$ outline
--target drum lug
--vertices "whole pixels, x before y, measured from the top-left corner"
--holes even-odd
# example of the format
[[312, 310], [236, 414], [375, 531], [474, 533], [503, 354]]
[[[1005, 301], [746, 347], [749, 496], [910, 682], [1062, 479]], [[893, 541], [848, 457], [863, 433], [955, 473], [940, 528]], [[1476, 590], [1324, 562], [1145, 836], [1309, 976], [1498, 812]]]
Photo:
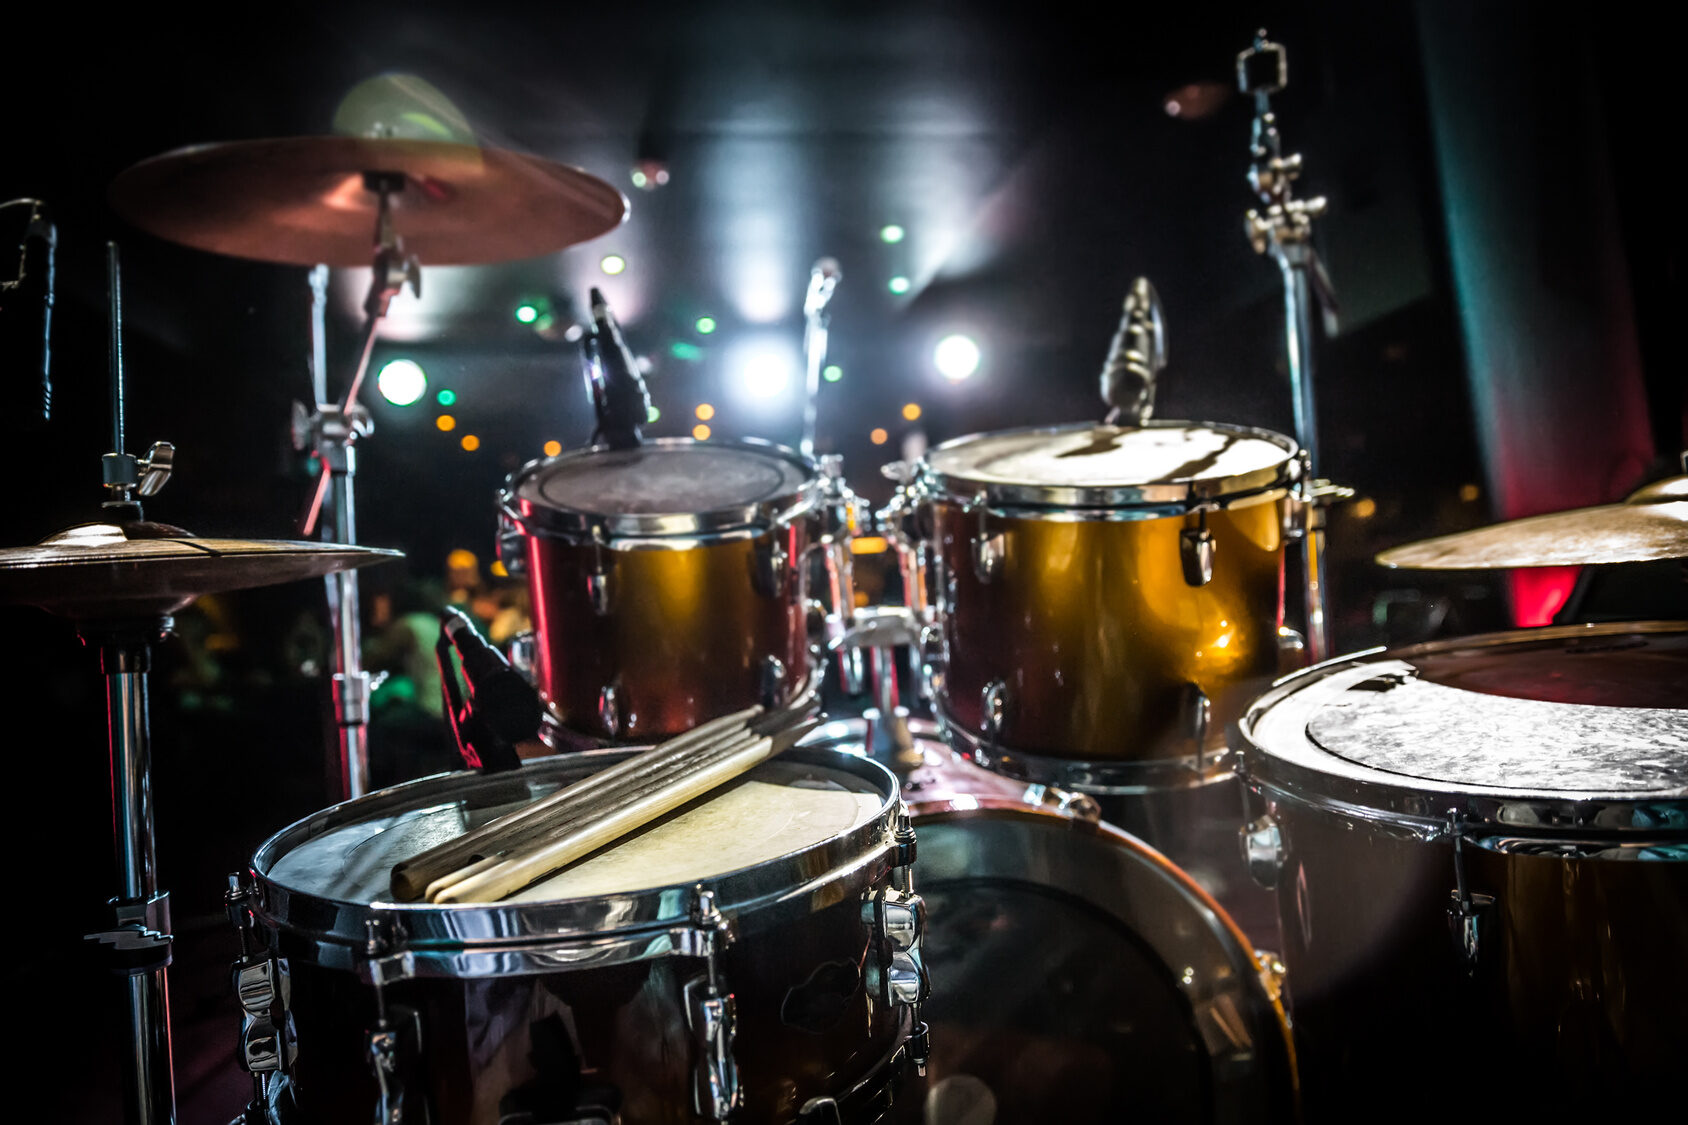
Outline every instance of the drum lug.
[[1307, 666], [1306, 654], [1307, 646], [1304, 634], [1292, 627], [1280, 626], [1277, 631], [1278, 669], [1280, 676]]
[[594, 526], [592, 531], [593, 537], [593, 559], [592, 570], [587, 579], [587, 592], [594, 614], [601, 617], [608, 615], [610, 603], [609, 573], [604, 560], [604, 540], [602, 528]]
[[501, 503], [498, 515], [498, 525], [495, 543], [496, 556], [511, 577], [521, 577], [527, 573], [526, 556], [526, 532], [519, 516], [506, 501]]
[[1004, 721], [1007, 702], [1007, 687], [1004, 681], [999, 679], [988, 682], [981, 694], [982, 717], [984, 740], [989, 749], [994, 751]]
[[1212, 581], [1216, 542], [1207, 525], [1206, 509], [1197, 511], [1198, 524], [1194, 527], [1186, 527], [1180, 531], [1180, 558], [1184, 580], [1188, 586], [1200, 588]]
[[1281, 831], [1275, 820], [1268, 813], [1244, 826], [1239, 833], [1243, 860], [1254, 880], [1261, 888], [1269, 890], [1276, 888], [1285, 859]]
[[253, 1096], [244, 1117], [255, 1124], [270, 1120], [266, 1107], [277, 1083], [284, 1082], [296, 1055], [297, 1039], [289, 1007], [292, 986], [286, 960], [271, 957], [258, 937], [255, 917], [252, 911], [253, 889], [243, 874], [230, 874], [225, 899], [228, 916], [240, 939], [242, 955], [231, 967], [231, 982], [242, 1012], [239, 1036], [239, 1063], [253, 1078]]
[[407, 951], [395, 951], [397, 924], [387, 918], [373, 917], [366, 920], [366, 964], [376, 1003], [376, 1020], [365, 1041], [367, 1057], [378, 1087], [375, 1125], [405, 1125], [405, 1098], [404, 1063], [406, 1059], [420, 1057], [421, 1029], [419, 1013], [408, 1007], [387, 1004], [384, 987], [392, 980], [414, 975], [414, 965]]
[[735, 996], [723, 988], [718, 960], [719, 948], [731, 940], [730, 926], [715, 906], [714, 892], [697, 886], [691, 920], [706, 964], [706, 974], [692, 979], [684, 987], [686, 1014], [697, 1052], [693, 1096], [695, 1113], [706, 1119], [723, 1123], [743, 1103], [733, 1051], [736, 1032]]
[[786, 542], [786, 528], [777, 524], [768, 534], [764, 541], [758, 543], [755, 550], [757, 573], [757, 592], [766, 597], [773, 598], [783, 597], [787, 594], [790, 572], [790, 557]]
[[1184, 736], [1194, 743], [1198, 769], [1201, 765], [1211, 720], [1211, 704], [1209, 698], [1198, 684], [1187, 682], [1181, 694]]
[[777, 656], [769, 654], [762, 658], [760, 677], [760, 701], [765, 708], [773, 709], [783, 705], [785, 694], [785, 681], [787, 670], [784, 662]]
[[620, 711], [617, 688], [613, 685], [606, 685], [600, 689], [597, 706], [598, 719], [602, 729], [611, 737], [618, 737], [622, 731], [622, 717]]
[[964, 506], [964, 511], [977, 512], [977, 530], [970, 547], [974, 573], [979, 582], [989, 584], [1000, 571], [1006, 555], [1005, 536], [1002, 532], [991, 533], [988, 526], [989, 514], [985, 494], [981, 492], [970, 502]]
[[1458, 956], [1468, 976], [1475, 975], [1491, 922], [1495, 898], [1491, 895], [1471, 892], [1467, 884], [1463, 854], [1463, 818], [1455, 808], [1448, 811], [1449, 830], [1452, 840], [1456, 887], [1450, 893], [1450, 901], [1447, 909], [1449, 930]]
[[882, 1003], [913, 1008], [916, 1012], [929, 993], [929, 981], [919, 949], [925, 923], [925, 906], [919, 895], [890, 888], [882, 888], [862, 904], [862, 918], [872, 934], [879, 955], [868, 960], [865, 982]]

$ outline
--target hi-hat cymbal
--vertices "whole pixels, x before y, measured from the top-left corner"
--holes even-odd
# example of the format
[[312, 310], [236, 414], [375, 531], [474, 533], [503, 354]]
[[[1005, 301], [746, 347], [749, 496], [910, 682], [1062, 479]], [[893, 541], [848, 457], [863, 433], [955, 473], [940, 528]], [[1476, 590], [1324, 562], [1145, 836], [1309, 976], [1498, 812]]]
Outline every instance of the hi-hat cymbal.
[[1688, 557], [1688, 478], [1673, 477], [1642, 488], [1621, 503], [1532, 517], [1404, 545], [1376, 556], [1383, 566], [1420, 569], [1465, 569], [1514, 568], [1635, 562]]
[[403, 557], [399, 551], [338, 544], [297, 541], [200, 538], [163, 524], [88, 524], [62, 531], [33, 546], [0, 550], [0, 603], [34, 605], [72, 619], [117, 618], [171, 614], [203, 595], [290, 582]]
[[391, 196], [393, 224], [406, 249], [425, 265], [478, 264], [540, 256], [603, 235], [624, 220], [628, 202], [613, 186], [581, 170], [526, 154], [447, 142], [328, 136], [254, 140], [193, 146], [150, 158], [120, 173], [110, 189], [110, 203], [125, 219], [156, 236], [188, 246], [243, 258], [301, 265], [357, 266], [370, 264], [379, 197], [365, 187], [365, 172], [402, 175], [404, 188]]

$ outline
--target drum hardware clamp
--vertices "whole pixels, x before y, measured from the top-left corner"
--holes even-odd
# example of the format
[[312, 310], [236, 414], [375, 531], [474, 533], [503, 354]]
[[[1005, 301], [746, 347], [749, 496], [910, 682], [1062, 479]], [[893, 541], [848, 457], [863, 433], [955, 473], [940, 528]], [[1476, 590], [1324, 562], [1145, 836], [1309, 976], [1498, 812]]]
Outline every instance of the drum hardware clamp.
[[224, 899], [229, 919], [239, 936], [242, 954], [231, 968], [232, 985], [242, 1013], [239, 1038], [241, 1066], [253, 1077], [253, 1098], [241, 1120], [251, 1125], [260, 1125], [267, 1120], [263, 1107], [273, 1102], [297, 1054], [297, 1040], [290, 1010], [291, 980], [286, 959], [273, 957], [258, 938], [252, 907], [254, 891], [249, 881], [239, 872], [230, 874]]
[[1465, 834], [1463, 813], [1451, 808], [1447, 812], [1448, 834], [1451, 838], [1456, 886], [1451, 892], [1447, 910], [1450, 935], [1468, 976], [1475, 976], [1495, 901], [1494, 896], [1470, 891], [1467, 882], [1463, 852]]
[[1244, 825], [1238, 832], [1243, 861], [1255, 883], [1265, 890], [1275, 890], [1286, 858], [1281, 829], [1276, 820], [1268, 813]]
[[695, 953], [706, 961], [706, 973], [685, 983], [686, 1016], [698, 1054], [694, 1075], [694, 1109], [700, 1117], [723, 1123], [743, 1102], [733, 1050], [736, 1033], [736, 1010], [734, 994], [724, 989], [718, 959], [722, 947], [732, 941], [731, 925], [716, 908], [715, 892], [697, 885], [692, 912], [692, 932], [696, 939]]
[[376, 1001], [376, 1023], [366, 1036], [366, 1047], [371, 1070], [378, 1086], [375, 1125], [405, 1125], [405, 1083], [402, 1068], [405, 1059], [419, 1055], [421, 1040], [420, 1014], [409, 1007], [387, 1003], [384, 986], [392, 981], [416, 976], [414, 958], [408, 951], [394, 952], [398, 930], [397, 921], [377, 916], [366, 919], [366, 968]]
[[908, 709], [900, 705], [893, 649], [905, 645], [917, 650], [923, 646], [926, 630], [911, 610], [901, 606], [874, 606], [856, 609], [849, 626], [831, 645], [841, 652], [868, 652], [870, 676], [875, 698], [875, 708], [863, 716], [868, 722], [866, 745], [869, 755], [885, 754], [893, 771], [903, 776], [925, 763], [908, 727]]

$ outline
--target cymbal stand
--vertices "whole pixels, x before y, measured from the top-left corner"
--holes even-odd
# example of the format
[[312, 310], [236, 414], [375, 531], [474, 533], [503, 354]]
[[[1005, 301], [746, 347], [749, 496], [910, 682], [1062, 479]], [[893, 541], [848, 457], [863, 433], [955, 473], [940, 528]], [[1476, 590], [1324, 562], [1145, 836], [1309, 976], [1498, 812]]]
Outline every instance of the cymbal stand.
[[[158, 890], [150, 775], [150, 737], [147, 680], [152, 648], [173, 626], [169, 616], [112, 621], [79, 621], [76, 628], [84, 643], [98, 650], [106, 685], [114, 844], [119, 894], [109, 902], [115, 912], [112, 928], [86, 936], [107, 954], [112, 971], [124, 978], [130, 1038], [123, 1056], [126, 1120], [132, 1125], [171, 1125], [175, 1116], [167, 974], [173, 948], [168, 893]], [[133, 523], [143, 519], [138, 496], [154, 495], [169, 477], [172, 446], [158, 442], [145, 460], [124, 452], [124, 433], [120, 277], [116, 244], [108, 244], [110, 307], [113, 450], [102, 458], [102, 476], [108, 497], [101, 507], [114, 522]]]
[[1300, 153], [1284, 155], [1269, 97], [1287, 85], [1287, 54], [1281, 45], [1268, 41], [1262, 29], [1251, 47], [1237, 55], [1238, 88], [1255, 99], [1249, 184], [1265, 206], [1247, 211], [1246, 230], [1255, 252], [1271, 256], [1279, 266], [1285, 286], [1286, 342], [1297, 439], [1303, 451], [1304, 471], [1299, 500], [1306, 521], [1302, 537], [1306, 636], [1312, 662], [1324, 661], [1331, 653], [1325, 606], [1324, 508], [1336, 495], [1316, 479], [1319, 457], [1315, 404], [1312, 314], [1316, 298], [1328, 321], [1335, 317], [1336, 305], [1329, 280], [1312, 244], [1312, 220], [1326, 212], [1326, 198], [1295, 199], [1291, 187], [1303, 168]]
[[[315, 412], [307, 416], [296, 406], [293, 439], [300, 448], [313, 444], [321, 462], [321, 476], [302, 530], [309, 537], [316, 529], [326, 501], [332, 509], [332, 527], [322, 527], [324, 540], [356, 545], [355, 491], [356, 441], [372, 433], [370, 415], [358, 401], [382, 318], [408, 283], [414, 295], [420, 295], [420, 266], [414, 257], [405, 255], [392, 220], [391, 196], [405, 187], [403, 175], [370, 171], [364, 175], [365, 188], [379, 197], [371, 282], [364, 304], [365, 318], [360, 351], [349, 388], [341, 404], [318, 400]], [[342, 795], [348, 798], [363, 795], [369, 788], [367, 737], [372, 683], [362, 666], [359, 588], [356, 570], [344, 570], [327, 577], [330, 623], [336, 639], [334, 706], [338, 729]]]

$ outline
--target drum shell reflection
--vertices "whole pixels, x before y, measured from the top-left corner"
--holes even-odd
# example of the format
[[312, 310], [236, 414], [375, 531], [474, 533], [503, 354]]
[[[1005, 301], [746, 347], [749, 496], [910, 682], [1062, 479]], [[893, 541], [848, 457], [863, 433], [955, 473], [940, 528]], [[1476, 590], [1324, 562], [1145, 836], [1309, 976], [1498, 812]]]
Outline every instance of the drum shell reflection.
[[[987, 579], [973, 564], [981, 517], [962, 502], [939, 496], [932, 503], [939, 574], [939, 612], [944, 644], [943, 704], [950, 719], [980, 739], [1036, 755], [1089, 762], [1136, 762], [1191, 756], [1197, 751], [1187, 724], [1191, 684], [1200, 689], [1212, 703], [1204, 750], [1223, 749], [1225, 728], [1277, 671], [1287, 491], [1273, 489], [1200, 514], [1134, 518], [1140, 512], [1010, 509], [988, 513], [984, 529], [1000, 539], [1001, 563]], [[1203, 520], [1215, 543], [1211, 581], [1198, 587], [1186, 581], [1181, 561], [1181, 536]], [[995, 734], [987, 733], [984, 697], [993, 683], [1003, 684], [1004, 706]]]

